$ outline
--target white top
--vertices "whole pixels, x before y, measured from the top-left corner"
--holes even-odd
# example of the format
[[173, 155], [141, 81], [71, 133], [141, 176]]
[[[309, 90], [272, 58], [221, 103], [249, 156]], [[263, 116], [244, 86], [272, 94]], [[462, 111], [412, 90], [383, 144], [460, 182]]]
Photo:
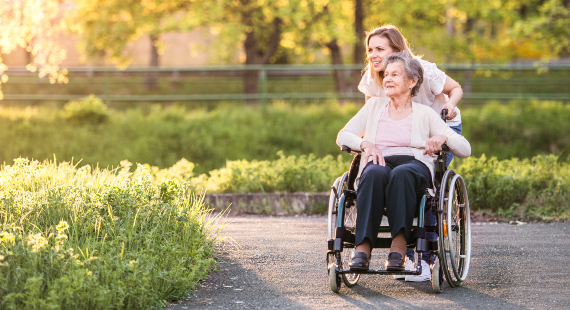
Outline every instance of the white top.
[[[437, 96], [442, 93], [446, 80], [446, 74], [442, 71], [434, 64], [421, 59], [417, 59], [423, 67], [424, 79], [417, 95], [413, 97], [413, 101], [432, 107], [439, 115], [441, 111], [441, 107], [446, 103], [446, 96]], [[387, 98], [383, 89], [381, 86], [377, 85], [370, 73], [368, 69], [363, 76], [358, 86], [358, 88], [361, 92], [370, 97], [376, 97]], [[448, 126], [456, 126], [461, 124], [461, 119], [460, 110], [456, 107], [457, 114], [455, 118], [446, 122]]]
[[[434, 135], [443, 134], [448, 137], [447, 145], [456, 157], [462, 158], [470, 156], [471, 152], [471, 147], [468, 141], [462, 136], [458, 134], [446, 125], [436, 112], [424, 105], [412, 101], [412, 122], [410, 147], [415, 158], [425, 164], [429, 169], [433, 179], [435, 172], [435, 156], [422, 155], [425, 148], [426, 141]], [[390, 103], [390, 98], [384, 98], [372, 97], [364, 106], [345, 126], [339, 133], [337, 137], [337, 145], [342, 146], [347, 146], [352, 149], [357, 151], [361, 151], [360, 145], [364, 141], [375, 143], [378, 123], [385, 109], [386, 105]], [[362, 171], [368, 162], [362, 156], [359, 170], [355, 184], [355, 188], [357, 187]], [[433, 195], [433, 191], [429, 192]]]

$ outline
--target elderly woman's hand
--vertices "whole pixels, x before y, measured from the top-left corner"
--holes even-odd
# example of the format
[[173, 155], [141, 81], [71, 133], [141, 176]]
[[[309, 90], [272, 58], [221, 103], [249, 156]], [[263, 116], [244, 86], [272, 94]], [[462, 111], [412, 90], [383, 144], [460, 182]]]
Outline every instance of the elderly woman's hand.
[[363, 153], [362, 154], [365, 160], [365, 162], [368, 162], [370, 157], [372, 157], [372, 160], [374, 164], [378, 164], [381, 166], [385, 166], [385, 161], [381, 151], [372, 143], [368, 141], [365, 141], [360, 144]]
[[442, 149], [442, 145], [448, 141], [448, 137], [442, 134], [443, 135], [435, 135], [430, 138], [426, 141], [424, 153], [423, 151], [424, 156], [425, 155], [433, 156], [433, 153], [440, 151]]

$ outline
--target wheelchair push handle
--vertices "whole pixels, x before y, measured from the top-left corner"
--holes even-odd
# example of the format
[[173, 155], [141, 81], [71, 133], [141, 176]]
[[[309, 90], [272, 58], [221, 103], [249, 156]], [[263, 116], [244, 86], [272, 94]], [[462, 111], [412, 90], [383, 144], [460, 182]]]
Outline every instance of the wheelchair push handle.
[[[448, 110], [446, 109], [442, 109], [441, 113], [441, 117], [444, 122], [446, 122], [446, 115], [448, 114]], [[449, 147], [445, 144], [443, 144], [442, 147], [442, 151], [445, 152], [450, 152], [450, 151]]]

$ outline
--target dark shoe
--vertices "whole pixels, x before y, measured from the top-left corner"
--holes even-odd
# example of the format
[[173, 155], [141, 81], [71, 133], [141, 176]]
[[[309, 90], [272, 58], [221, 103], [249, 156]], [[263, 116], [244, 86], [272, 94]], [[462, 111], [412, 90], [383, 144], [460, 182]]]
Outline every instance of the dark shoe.
[[388, 258], [386, 262], [386, 270], [391, 271], [404, 271], [405, 269], [405, 258], [402, 257], [402, 255], [396, 252], [393, 252], [389, 253]]
[[350, 270], [356, 270], [360, 271], [369, 269], [369, 263], [370, 261], [367, 255], [363, 252], [357, 252], [352, 259], [351, 263], [349, 265]]

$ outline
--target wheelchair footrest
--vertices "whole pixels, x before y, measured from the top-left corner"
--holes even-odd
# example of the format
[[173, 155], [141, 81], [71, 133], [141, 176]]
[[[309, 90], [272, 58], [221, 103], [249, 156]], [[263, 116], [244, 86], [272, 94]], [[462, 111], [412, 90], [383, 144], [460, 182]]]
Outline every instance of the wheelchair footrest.
[[356, 271], [351, 270], [347, 269], [349, 270], [339, 270], [339, 274], [375, 274], [396, 275], [419, 275], [422, 273], [415, 270], [413, 271], [396, 271], [380, 270], [368, 269], [370, 270]]

